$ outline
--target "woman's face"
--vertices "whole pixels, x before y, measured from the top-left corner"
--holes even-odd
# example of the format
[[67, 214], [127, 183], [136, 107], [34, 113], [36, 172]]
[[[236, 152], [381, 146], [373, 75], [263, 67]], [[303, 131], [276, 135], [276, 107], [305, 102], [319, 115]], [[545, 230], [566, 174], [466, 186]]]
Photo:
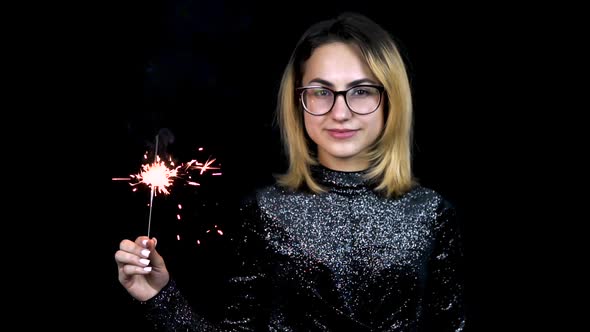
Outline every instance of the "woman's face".
[[[343, 95], [338, 95], [332, 108], [327, 114], [317, 116], [304, 111], [304, 121], [306, 130], [311, 139], [318, 145], [318, 158], [321, 164], [328, 168], [343, 171], [357, 171], [367, 169], [370, 163], [363, 154], [381, 133], [384, 123], [383, 101], [380, 103], [378, 109], [370, 114], [360, 115], [352, 112], [347, 105]], [[360, 52], [356, 46], [339, 42], [335, 42], [318, 47], [305, 64], [303, 76], [303, 86], [322, 86], [337, 91], [346, 90], [353, 86], [362, 85], [380, 85], [361, 56]], [[351, 99], [357, 93], [349, 93]], [[362, 95], [363, 91], [358, 92]]]

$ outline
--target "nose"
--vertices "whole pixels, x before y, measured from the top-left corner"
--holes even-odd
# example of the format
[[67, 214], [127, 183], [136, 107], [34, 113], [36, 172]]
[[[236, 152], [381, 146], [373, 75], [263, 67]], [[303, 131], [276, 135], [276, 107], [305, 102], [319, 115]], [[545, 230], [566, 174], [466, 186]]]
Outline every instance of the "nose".
[[352, 115], [352, 111], [351, 111], [346, 103], [344, 95], [340, 95], [336, 96], [335, 102], [332, 109], [330, 113], [333, 118], [338, 121], [343, 121], [349, 119]]

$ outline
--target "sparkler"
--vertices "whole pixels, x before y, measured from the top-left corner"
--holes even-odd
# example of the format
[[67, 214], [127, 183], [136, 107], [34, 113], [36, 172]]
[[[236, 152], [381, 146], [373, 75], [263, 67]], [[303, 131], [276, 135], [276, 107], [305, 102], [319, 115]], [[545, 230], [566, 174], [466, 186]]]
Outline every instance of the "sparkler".
[[[127, 181], [136, 180], [130, 183], [131, 186], [136, 186], [140, 184], [144, 184], [150, 187], [148, 225], [147, 236], [150, 236], [151, 225], [154, 197], [159, 193], [167, 195], [170, 194], [171, 187], [175, 179], [179, 179], [185, 174], [190, 180], [190, 170], [200, 170], [199, 175], [201, 175], [207, 171], [221, 169], [212, 165], [216, 159], [209, 159], [204, 163], [199, 162], [195, 159], [185, 163], [175, 166], [170, 158], [168, 165], [159, 158], [158, 151], [159, 140], [157, 134], [156, 139], [155, 150], [153, 163], [143, 164], [139, 173], [126, 178], [112, 178], [112, 180], [123, 180]], [[185, 182], [189, 185], [200, 186], [198, 182], [189, 180]], [[217, 172], [211, 174], [217, 176], [223, 173]], [[176, 219], [180, 219], [180, 214], [178, 214]], [[199, 151], [203, 150], [200, 147]], [[179, 204], [179, 209], [182, 207]], [[145, 157], [147, 160], [147, 153]]]
[[[147, 172], [147, 182], [151, 189], [150, 192], [150, 201], [149, 208], [148, 225], [147, 236], [149, 240], [151, 225], [151, 221], [153, 204], [153, 200], [155, 188], [162, 188], [167, 194], [166, 186], [171, 184], [170, 177], [166, 176], [162, 177], [151, 176], [156, 174], [160, 175], [162, 174], [168, 175], [167, 168], [160, 163], [158, 166], [158, 153], [159, 137], [160, 136], [156, 135], [155, 151], [154, 158], [154, 169], [163, 167], [161, 172], [156, 171], [155, 173]], [[160, 181], [164, 180], [162, 187], [159, 182], [154, 182], [155, 180]]]

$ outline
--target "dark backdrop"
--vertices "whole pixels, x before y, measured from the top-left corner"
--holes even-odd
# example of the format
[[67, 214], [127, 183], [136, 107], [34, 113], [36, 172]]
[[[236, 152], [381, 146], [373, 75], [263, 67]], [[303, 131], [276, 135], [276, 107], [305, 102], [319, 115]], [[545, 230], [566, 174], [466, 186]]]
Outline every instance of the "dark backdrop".
[[504, 330], [507, 325], [526, 327], [536, 322], [523, 312], [544, 288], [536, 286], [524, 272], [533, 264], [536, 249], [523, 234], [525, 229], [536, 221], [522, 208], [521, 198], [530, 194], [526, 181], [515, 185], [514, 179], [528, 171], [520, 162], [526, 142], [514, 139], [523, 128], [515, 124], [530, 115], [520, 102], [509, 101], [520, 95], [521, 65], [527, 58], [516, 50], [521, 49], [526, 31], [519, 30], [521, 15], [502, 7], [474, 9], [457, 5], [360, 2], [268, 3], [181, 0], [175, 1], [125, 2], [101, 6], [90, 35], [83, 43], [90, 46], [89, 61], [80, 69], [85, 91], [76, 116], [66, 120], [76, 122], [75, 136], [67, 141], [80, 146], [73, 157], [81, 189], [70, 193], [72, 203], [82, 201], [76, 223], [67, 227], [78, 235], [67, 243], [68, 250], [93, 253], [86, 258], [75, 258], [93, 278], [72, 276], [65, 285], [76, 295], [71, 307], [90, 315], [83, 326], [99, 325], [112, 330], [134, 329], [145, 324], [118, 282], [114, 254], [122, 238], [133, 238], [147, 231], [149, 191], [142, 189], [134, 193], [126, 182], [111, 179], [137, 173], [158, 132], [165, 132], [168, 139], [165, 152], [179, 161], [213, 157], [222, 168], [222, 177], [199, 176], [200, 188], [176, 183], [171, 195], [157, 195], [154, 201], [151, 230], [173, 273], [195, 301], [208, 304], [201, 309], [215, 318], [223, 291], [219, 282], [224, 277], [226, 242], [236, 222], [231, 210], [243, 194], [272, 181], [271, 173], [283, 170], [284, 162], [273, 116], [279, 80], [296, 41], [309, 24], [343, 10], [357, 10], [370, 16], [394, 35], [407, 62], [415, 99], [415, 172], [422, 184], [440, 192], [458, 207], [465, 240], [467, 309], [471, 331]]

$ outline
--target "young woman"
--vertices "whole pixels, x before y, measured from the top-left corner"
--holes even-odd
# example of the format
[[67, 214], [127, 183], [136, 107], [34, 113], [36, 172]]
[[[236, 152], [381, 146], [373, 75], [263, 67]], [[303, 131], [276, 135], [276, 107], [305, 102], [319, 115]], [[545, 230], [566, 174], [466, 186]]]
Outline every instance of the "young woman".
[[241, 208], [243, 232], [236, 253], [240, 263], [235, 276], [228, 281], [230, 298], [224, 320], [213, 324], [191, 309], [167, 269], [163, 259], [156, 250], [156, 240], [141, 236], [134, 240], [123, 240], [115, 256], [119, 271], [119, 281], [132, 296], [143, 304], [147, 315], [158, 330], [180, 330], [383, 331], [460, 331], [464, 328], [463, 287], [461, 273], [462, 247], [453, 207], [436, 192], [421, 186], [413, 179], [411, 163], [412, 100], [409, 82], [403, 60], [391, 36], [373, 21], [359, 14], [347, 13], [311, 26], [300, 39], [284, 72], [279, 93], [277, 113], [289, 166], [273, 185], [258, 191]]

